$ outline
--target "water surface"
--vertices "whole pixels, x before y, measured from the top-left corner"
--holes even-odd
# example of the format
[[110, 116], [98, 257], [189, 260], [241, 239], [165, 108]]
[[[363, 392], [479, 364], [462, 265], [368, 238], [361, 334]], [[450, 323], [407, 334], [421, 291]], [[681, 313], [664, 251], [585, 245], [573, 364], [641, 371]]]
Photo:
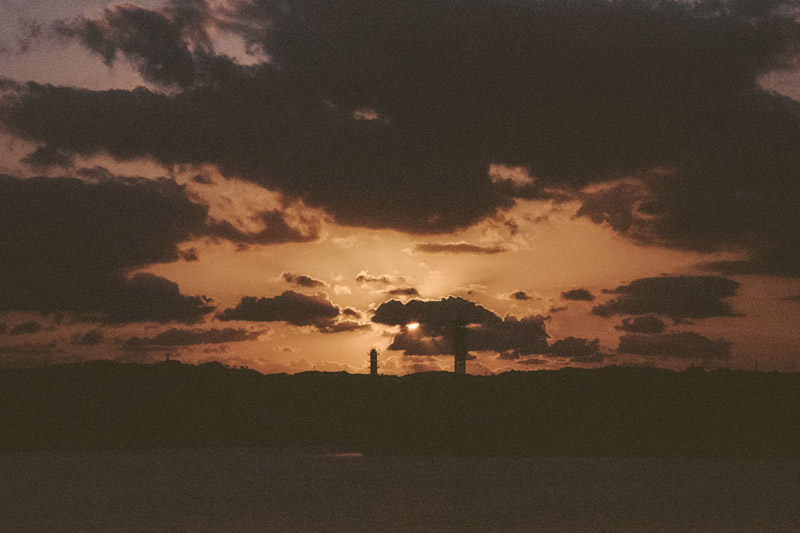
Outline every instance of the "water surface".
[[536, 528], [573, 531], [800, 530], [800, 464], [796, 461], [724, 460], [437, 457], [395, 457], [313, 453], [284, 454], [250, 449], [0, 453], [0, 531], [141, 531], [366, 530], [522, 530]]

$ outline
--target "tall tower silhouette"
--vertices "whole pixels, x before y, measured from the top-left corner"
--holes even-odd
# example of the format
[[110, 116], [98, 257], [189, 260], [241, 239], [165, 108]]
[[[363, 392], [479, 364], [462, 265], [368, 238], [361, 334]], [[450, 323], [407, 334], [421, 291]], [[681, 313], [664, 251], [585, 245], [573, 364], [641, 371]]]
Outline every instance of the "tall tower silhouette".
[[378, 375], [378, 351], [374, 348], [372, 348], [369, 353], [370, 359], [370, 375]]
[[463, 375], [466, 374], [467, 347], [466, 336], [467, 331], [465, 326], [463, 323], [459, 323], [454, 326], [453, 337], [454, 370], [454, 373]]

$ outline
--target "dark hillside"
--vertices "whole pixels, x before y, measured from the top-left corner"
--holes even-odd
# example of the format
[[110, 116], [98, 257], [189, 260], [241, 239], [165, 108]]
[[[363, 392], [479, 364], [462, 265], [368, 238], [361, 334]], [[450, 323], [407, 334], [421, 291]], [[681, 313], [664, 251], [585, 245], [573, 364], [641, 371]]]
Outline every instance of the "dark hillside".
[[191, 447], [257, 447], [356, 451], [376, 453], [607, 456], [800, 456], [800, 375], [719, 370], [712, 372], [617, 368], [547, 372], [515, 372], [486, 377], [428, 373], [400, 377], [311, 372], [294, 375], [263, 375], [251, 370], [227, 368], [220, 364], [188, 365], [175, 362], [146, 365], [95, 362], [33, 369], [0, 371], [0, 449], [77, 449]]

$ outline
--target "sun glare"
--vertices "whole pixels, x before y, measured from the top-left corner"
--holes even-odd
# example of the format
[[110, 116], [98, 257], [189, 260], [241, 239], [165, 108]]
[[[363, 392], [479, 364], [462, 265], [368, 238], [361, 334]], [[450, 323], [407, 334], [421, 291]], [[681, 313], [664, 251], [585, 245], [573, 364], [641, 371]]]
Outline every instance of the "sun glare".
[[417, 322], [412, 322], [414, 323], [410, 323], [406, 326], [408, 330], [413, 331], [419, 328], [420, 324]]

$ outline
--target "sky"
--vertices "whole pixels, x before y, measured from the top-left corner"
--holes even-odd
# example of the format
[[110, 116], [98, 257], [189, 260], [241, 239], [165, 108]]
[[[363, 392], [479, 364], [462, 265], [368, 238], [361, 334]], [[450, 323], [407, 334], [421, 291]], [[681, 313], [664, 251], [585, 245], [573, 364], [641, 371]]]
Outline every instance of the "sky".
[[465, 324], [470, 374], [621, 365], [682, 369], [692, 366], [794, 371], [800, 335], [800, 2], [771, 0], [590, 0], [402, 1], [143, 0], [121, 3], [96, 0], [3, 0], [0, 11], [0, 367], [25, 367], [98, 359], [151, 363], [170, 357], [190, 364], [216, 361], [269, 373], [317, 370], [367, 373], [370, 348], [380, 351], [381, 373], [396, 374], [451, 369], [454, 324]]

